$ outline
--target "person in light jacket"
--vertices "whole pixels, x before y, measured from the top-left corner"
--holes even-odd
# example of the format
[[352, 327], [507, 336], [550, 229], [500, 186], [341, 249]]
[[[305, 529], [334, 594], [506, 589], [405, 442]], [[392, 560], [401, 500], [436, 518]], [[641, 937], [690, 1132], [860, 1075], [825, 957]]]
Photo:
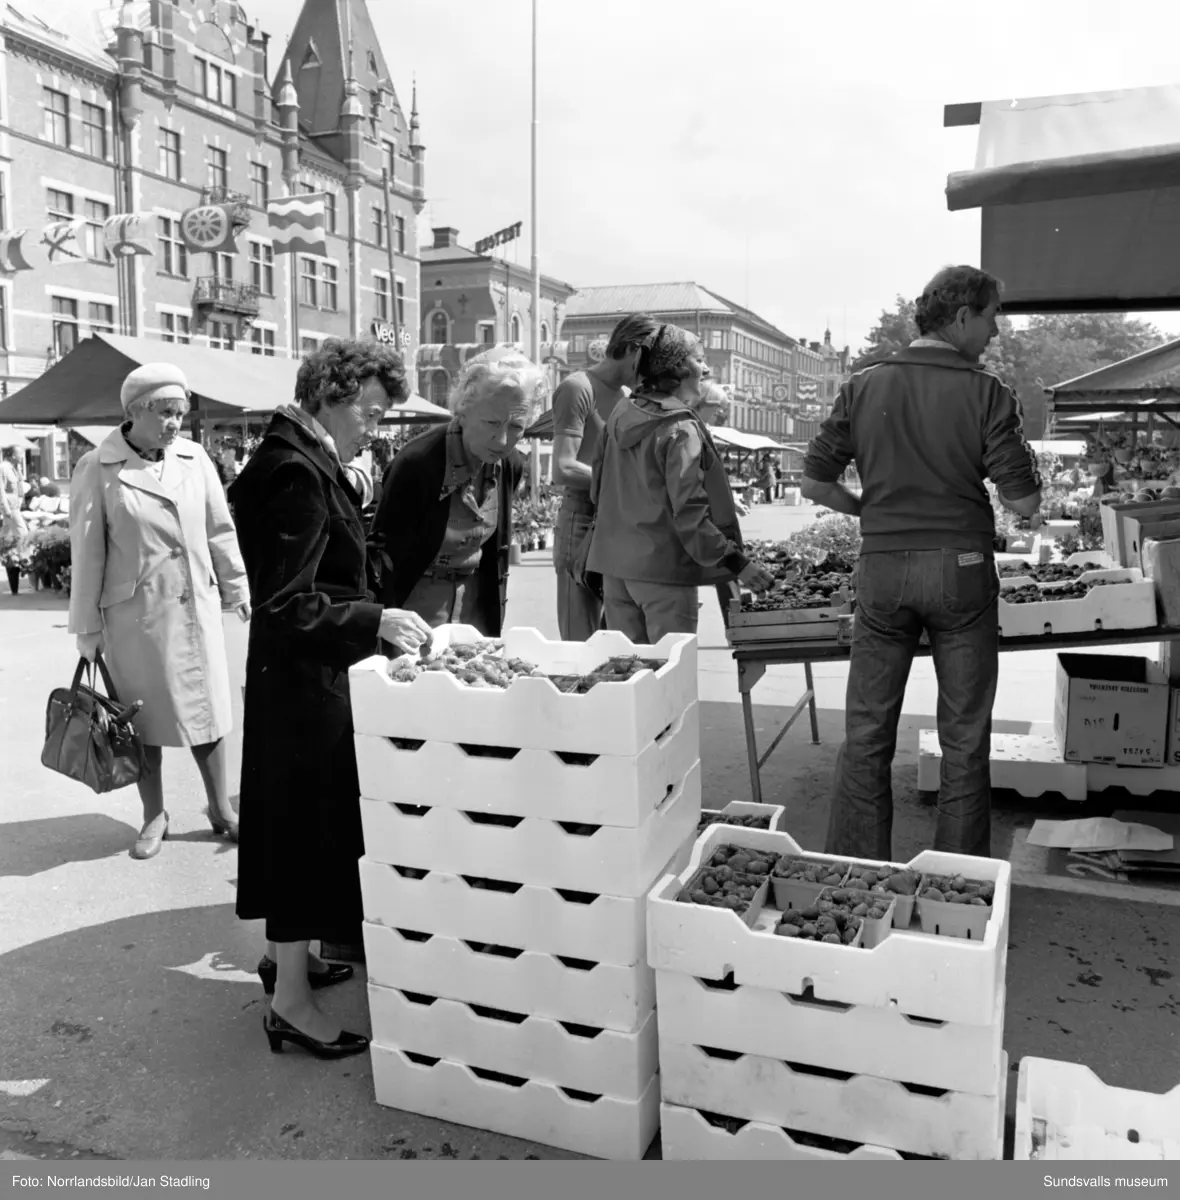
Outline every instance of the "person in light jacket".
[[755, 590], [764, 590], [773, 582], [768, 572], [743, 554], [737, 516], [723, 463], [702, 420], [693, 410], [709, 371], [701, 343], [692, 333], [672, 325], [663, 325], [639, 358], [640, 387], [612, 411], [593, 466], [591, 500], [597, 512], [586, 562], [587, 571], [602, 574], [607, 628], [623, 632], [634, 644], [655, 645], [667, 633], [697, 633], [699, 611], [698, 588], [736, 579]]
[[148, 769], [138, 786], [143, 806], [143, 826], [131, 854], [140, 860], [155, 857], [169, 830], [161, 777], [162, 747], [190, 747], [206, 788], [208, 818], [215, 835], [237, 841], [237, 821], [229, 800], [227, 748], [224, 739], [232, 726], [230, 682], [221, 612], [236, 610], [244, 621], [249, 618], [247, 579], [233, 524], [214, 464], [200, 446], [179, 436], [190, 394], [182, 371], [169, 364], [145, 364], [130, 373], [120, 389], [125, 422], [78, 462], [71, 486], [70, 522], [72, 561], [69, 631], [77, 636], [78, 652], [89, 661], [102, 652], [122, 703], [144, 702], [133, 723], [145, 747]]

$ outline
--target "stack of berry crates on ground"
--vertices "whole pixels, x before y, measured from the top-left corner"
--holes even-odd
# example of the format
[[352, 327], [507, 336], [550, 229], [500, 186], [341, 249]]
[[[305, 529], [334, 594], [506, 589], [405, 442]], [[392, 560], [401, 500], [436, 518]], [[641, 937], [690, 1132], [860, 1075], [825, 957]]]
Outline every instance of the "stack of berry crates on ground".
[[1071, 1160], [1111, 1161], [1134, 1160], [1174, 1161], [1180, 1159], [1180, 1084], [1164, 1095], [1108, 1086], [1084, 1065], [1025, 1056], [1019, 1064], [1014, 1159], [1048, 1161]]
[[[659, 1091], [654, 979], [646, 958], [646, 894], [696, 834], [701, 808], [696, 638], [670, 634], [657, 646], [634, 646], [618, 633], [598, 632], [586, 643], [550, 642], [533, 629], [509, 629], [503, 637], [505, 657], [532, 663], [550, 677], [582, 677], [615, 655], [665, 661], [624, 681], [597, 684], [582, 695], [561, 691], [549, 678], [517, 677], [505, 689], [470, 687], [451, 674], [424, 672], [408, 683], [393, 682], [384, 659], [366, 660], [350, 673], [365, 844], [361, 870], [376, 1098], [384, 1105], [602, 1158], [640, 1160], [658, 1131]], [[480, 640], [471, 627], [451, 626], [434, 631], [435, 648]]]
[[648, 898], [648, 956], [655, 973], [659, 1015], [662, 1149], [664, 1159], [768, 1159], [821, 1160], [931, 1158], [988, 1160], [1002, 1158], [1007, 1072], [1003, 1041], [1011, 870], [1006, 862], [927, 851], [903, 866], [805, 853], [787, 833], [716, 825], [704, 830], [684, 870], [661, 879]]

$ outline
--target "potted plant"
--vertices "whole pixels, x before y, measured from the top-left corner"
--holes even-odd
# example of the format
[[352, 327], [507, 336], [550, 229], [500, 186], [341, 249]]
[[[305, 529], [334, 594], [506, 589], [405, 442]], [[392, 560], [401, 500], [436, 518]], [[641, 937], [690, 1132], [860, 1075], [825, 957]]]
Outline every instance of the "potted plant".
[[71, 561], [71, 547], [69, 530], [61, 527], [51, 527], [34, 532], [29, 538], [32, 554], [30, 574], [35, 585], [61, 590], [63, 568], [69, 568]]
[[13, 595], [19, 593], [20, 576], [30, 570], [32, 563], [32, 557], [27, 538], [11, 529], [0, 536], [0, 556], [7, 574], [10, 590]]

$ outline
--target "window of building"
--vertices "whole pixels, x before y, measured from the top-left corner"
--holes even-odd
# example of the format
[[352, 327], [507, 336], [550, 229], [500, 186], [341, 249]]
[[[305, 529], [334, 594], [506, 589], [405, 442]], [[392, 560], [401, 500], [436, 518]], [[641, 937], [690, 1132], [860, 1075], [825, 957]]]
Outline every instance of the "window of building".
[[114, 333], [114, 306], [107, 303], [89, 302], [88, 307], [88, 321], [92, 333]]
[[223, 282], [232, 283], [234, 279], [234, 256], [229, 253], [210, 254], [213, 276]]
[[254, 326], [251, 331], [251, 352], [256, 355], [275, 356], [275, 331]]
[[300, 180], [298, 183], [299, 194], [306, 195], [314, 194], [317, 190], [316, 186], [308, 181]]
[[300, 353], [303, 358], [316, 352], [319, 347], [319, 339], [313, 336], [306, 336], [301, 336], [300, 343]]
[[7, 216], [7, 173], [0, 171], [0, 230], [8, 229]]
[[274, 252], [273, 247], [253, 240], [250, 245], [251, 276], [252, 282], [262, 296], [274, 296]]
[[711, 349], [720, 350], [724, 349], [724, 335], [722, 331], [718, 330], [710, 330], [709, 346]]
[[376, 205], [372, 207], [372, 215], [374, 234], [374, 241], [378, 247], [383, 248], [386, 243], [386, 223], [384, 207]]
[[337, 231], [337, 199], [335, 193], [329, 192], [325, 196], [325, 223], [327, 232], [335, 234]]
[[573, 349], [575, 353], [580, 353], [585, 352], [587, 339], [585, 335], [574, 335], [573, 342]]
[[207, 186], [211, 188], [228, 189], [228, 150], [210, 145], [207, 149]]
[[405, 287], [404, 282], [400, 280], [396, 282], [396, 292], [397, 320], [400, 327], [405, 327]]
[[519, 316], [515, 314], [511, 317], [510, 342], [518, 344], [522, 341], [522, 331], [521, 322]]
[[322, 308], [328, 311], [336, 311], [338, 307], [338, 267], [332, 264], [325, 263], [321, 265], [321, 294]]
[[196, 91], [210, 101], [231, 108], [236, 108], [236, 77], [228, 70], [199, 57], [194, 57], [196, 69]]
[[430, 401], [441, 407], [448, 407], [450, 384], [448, 373], [441, 370], [434, 372], [431, 377], [430, 390]]
[[65, 147], [70, 146], [70, 119], [69, 96], [65, 93], [49, 88], [43, 88], [45, 119], [45, 138], [55, 144]]
[[390, 141], [383, 142], [385, 160], [384, 165], [388, 173], [391, 184], [395, 178], [395, 174], [397, 155], [396, 143]]
[[540, 338], [542, 346], [549, 344], [549, 328], [546, 322], [542, 322], [540, 326]]
[[236, 334], [234, 322], [226, 320], [210, 320], [208, 324], [209, 332], [209, 344], [211, 349], [227, 350], [231, 351], [235, 349], [236, 343]]
[[432, 315], [431, 320], [430, 343], [435, 344], [446, 344], [448, 339], [448, 322], [446, 313], [437, 309]]
[[54, 296], [52, 300], [53, 326], [53, 345], [55, 356], [61, 357], [73, 350], [78, 345], [78, 301], [69, 298]]
[[389, 282], [387, 276], [374, 273], [373, 277], [374, 289], [375, 315], [378, 320], [388, 321], [390, 309], [389, 300]]
[[8, 326], [8, 292], [6, 288], [0, 287], [0, 349], [5, 350], [9, 349]]
[[302, 303], [311, 307], [318, 307], [318, 273], [316, 260], [309, 258], [301, 258], [300, 262], [301, 282], [300, 299]]
[[406, 244], [406, 227], [404, 215], [396, 215], [393, 217], [394, 235], [394, 246], [397, 252], [401, 254], [405, 254]]
[[188, 278], [187, 248], [181, 236], [179, 220], [160, 216], [158, 220], [158, 234], [161, 250], [160, 260], [162, 273], [181, 278]]
[[82, 119], [83, 147], [86, 153], [94, 157], [103, 159], [107, 158], [107, 119], [105, 107], [99, 105], [82, 102]]
[[171, 130], [160, 130], [161, 139], [159, 149], [159, 173], [169, 179], [177, 181], [181, 180], [181, 142], [179, 133]]
[[191, 318], [186, 314], [164, 313], [161, 316], [161, 332], [163, 341], [187, 345], [191, 343]]
[[87, 200], [85, 204], [85, 215], [87, 222], [85, 233], [85, 246], [87, 257], [93, 261], [107, 263], [111, 262], [111, 255], [105, 243], [104, 230], [105, 222], [111, 217], [110, 205], [99, 201]]
[[47, 192], [47, 214], [51, 220], [69, 220], [75, 215], [75, 199], [71, 193], [57, 189], [49, 188]]
[[269, 190], [270, 184], [269, 167], [265, 164], [251, 160], [250, 167], [250, 173], [252, 200], [257, 207], [265, 209], [269, 201]]
[[479, 338], [480, 344], [491, 345], [495, 344], [496, 336], [494, 322], [481, 322], [478, 328]]

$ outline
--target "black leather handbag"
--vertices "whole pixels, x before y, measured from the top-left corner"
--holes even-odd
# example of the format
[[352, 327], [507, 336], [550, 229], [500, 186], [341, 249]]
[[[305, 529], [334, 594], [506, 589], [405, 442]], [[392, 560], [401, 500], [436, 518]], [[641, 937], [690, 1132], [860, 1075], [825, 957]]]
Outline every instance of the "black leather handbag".
[[[142, 742], [130, 722], [143, 705], [141, 700], [125, 706], [120, 703], [106, 664], [99, 653], [93, 665], [81, 657], [70, 688], [56, 688], [49, 696], [46, 718], [46, 738], [41, 760], [44, 766], [86, 785], [99, 794], [121, 789], [137, 782], [146, 771], [145, 755]], [[95, 689], [95, 666], [101, 676], [106, 695]], [[84, 672], [88, 677], [87, 683], [82, 682]]]

